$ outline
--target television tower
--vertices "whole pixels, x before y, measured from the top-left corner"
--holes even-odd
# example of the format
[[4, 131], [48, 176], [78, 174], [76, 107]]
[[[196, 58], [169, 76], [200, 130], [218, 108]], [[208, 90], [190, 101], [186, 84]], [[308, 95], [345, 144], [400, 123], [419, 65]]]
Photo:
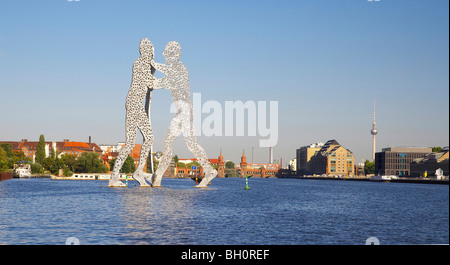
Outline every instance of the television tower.
[[372, 155], [372, 159], [373, 163], [375, 161], [376, 143], [376, 136], [378, 132], [377, 127], [376, 129], [375, 114], [375, 98], [374, 100], [374, 106], [373, 119], [373, 123], [371, 131], [371, 133], [373, 137]]

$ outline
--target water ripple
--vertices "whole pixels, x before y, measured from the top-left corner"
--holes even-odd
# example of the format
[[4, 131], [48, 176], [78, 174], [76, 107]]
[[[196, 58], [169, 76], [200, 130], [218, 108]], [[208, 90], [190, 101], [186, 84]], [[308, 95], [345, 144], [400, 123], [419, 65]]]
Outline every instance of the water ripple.
[[449, 244], [449, 213], [448, 186], [412, 184], [355, 182], [287, 179], [249, 179], [250, 191], [244, 191], [245, 179], [214, 179], [211, 190], [194, 189], [192, 180], [164, 180], [162, 189], [143, 188], [113, 189], [105, 187], [106, 181], [61, 181], [45, 179], [16, 179], [0, 182], [0, 244], [64, 244], [68, 237], [77, 237], [81, 244], [265, 244], [364, 244], [367, 237], [376, 236], [382, 244]]

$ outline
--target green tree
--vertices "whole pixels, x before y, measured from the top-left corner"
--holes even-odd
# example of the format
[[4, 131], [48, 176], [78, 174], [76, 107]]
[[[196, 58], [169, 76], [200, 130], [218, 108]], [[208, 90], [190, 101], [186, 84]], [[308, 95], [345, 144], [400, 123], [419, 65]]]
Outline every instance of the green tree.
[[46, 157], [43, 162], [43, 164], [41, 164], [45, 169], [51, 171], [49, 172], [54, 173], [51, 169], [53, 164], [54, 164], [54, 159], [53, 159], [50, 157]]
[[45, 164], [46, 155], [45, 152], [45, 139], [43, 134], [41, 134], [39, 138], [39, 141], [36, 147], [36, 154], [35, 161], [40, 164], [43, 165]]
[[225, 168], [228, 169], [234, 169], [235, 168], [235, 164], [231, 161], [227, 161], [225, 164]]
[[180, 168], [185, 168], [186, 166], [186, 164], [181, 162], [176, 162], [177, 167]]
[[31, 166], [31, 173], [34, 174], [39, 174], [44, 173], [44, 170], [42, 166], [38, 163], [32, 163]]
[[12, 147], [10, 143], [0, 143], [0, 147], [6, 152], [6, 156], [8, 157], [12, 157], [14, 155], [12, 149]]
[[6, 169], [12, 169], [15, 163], [19, 161], [27, 161], [31, 160], [25, 155], [23, 151], [13, 151], [10, 143], [2, 143], [1, 145], [0, 143], [0, 148], [5, 152], [0, 152], [4, 155], [0, 155], [0, 160], [4, 162], [0, 162], [2, 165], [0, 168], [3, 167]]
[[153, 160], [153, 172], [157, 172], [156, 171], [159, 165], [159, 161], [157, 160]]
[[440, 152], [442, 149], [442, 147], [432, 147], [432, 152]]
[[54, 148], [51, 148], [51, 152], [50, 157], [54, 159], [58, 158], [57, 157], [56, 152]]
[[132, 157], [128, 156], [125, 161], [122, 167], [122, 172], [125, 173], [133, 173], [136, 169], [135, 162], [134, 164], [134, 159]]
[[100, 158], [99, 154], [95, 152], [84, 152], [80, 157], [79, 156], [75, 165], [75, 172], [80, 173], [105, 173], [109, 170], [108, 169], [103, 163], [103, 162]]
[[64, 168], [64, 164], [62, 159], [57, 156], [56, 151], [52, 147], [50, 154], [50, 156], [45, 158], [44, 162], [43, 167], [48, 170], [52, 173], [54, 174], [58, 174], [60, 169]]
[[370, 174], [374, 174], [375, 172], [375, 163], [373, 162], [368, 161], [370, 160], [366, 160], [365, 163], [364, 170], [366, 175]]
[[0, 171], [7, 169], [8, 161], [6, 153], [6, 152], [0, 145]]
[[63, 170], [63, 175], [69, 177], [73, 175], [73, 172], [71, 171], [70, 170], [68, 167], [65, 167]]
[[193, 167], [191, 166], [197, 166], [197, 170], [198, 169], [202, 166], [196, 161], [194, 161], [192, 162], [187, 164], [187, 168], [190, 169]]
[[225, 176], [228, 177], [238, 177], [240, 176], [238, 172], [234, 169], [230, 169], [228, 168], [226, 169], [225, 170]]
[[177, 155], [176, 154], [173, 158], [173, 159], [175, 162], [176, 163], [180, 162], [179, 161], [179, 159]]
[[19, 161], [28, 161], [31, 159], [25, 155], [23, 151], [13, 151], [13, 157], [14, 163], [17, 163]]
[[64, 168], [64, 165], [62, 159], [59, 158], [55, 156], [56, 157], [49, 156], [51, 157], [47, 157], [45, 160], [44, 168], [48, 170], [52, 173], [54, 174], [58, 174], [60, 169]]
[[109, 161], [108, 162], [110, 166], [110, 170], [112, 171], [114, 167], [115, 163], [115, 161], [118, 159], [115, 158]]
[[69, 154], [63, 154], [60, 159], [62, 164], [63, 169], [64, 168], [67, 167], [71, 172], [75, 171], [75, 166], [77, 162], [77, 158], [75, 155]]
[[239, 177], [239, 175], [237, 171], [235, 169], [235, 164], [231, 161], [227, 161], [225, 164], [225, 175], [228, 177]]
[[[124, 162], [120, 171], [122, 173], [132, 173], [136, 170], [136, 166], [135, 165], [134, 160], [132, 157], [128, 156]], [[114, 160], [109, 161], [111, 170], [114, 168], [114, 165], [116, 161], [116, 159], [112, 159]]]
[[[16, 159], [15, 160], [15, 155], [13, 151], [12, 150], [12, 145], [9, 143], [1, 143], [0, 146], [5, 152], [6, 158], [6, 169], [12, 169]], [[17, 161], [19, 161], [18, 159]]]

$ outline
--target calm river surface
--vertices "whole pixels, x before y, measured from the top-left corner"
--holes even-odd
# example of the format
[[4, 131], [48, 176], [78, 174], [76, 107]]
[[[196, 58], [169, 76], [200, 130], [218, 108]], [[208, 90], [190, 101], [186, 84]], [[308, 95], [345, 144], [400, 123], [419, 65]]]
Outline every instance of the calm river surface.
[[[76, 237], [81, 244], [203, 244], [209, 245], [236, 244], [292, 244], [299, 245], [322, 244], [340, 244], [363, 245], [368, 237], [377, 237], [381, 244], [449, 244], [449, 185], [439, 185], [320, 180], [280, 179], [249, 179], [250, 190], [244, 191], [245, 179], [214, 179], [210, 189], [194, 189], [194, 181], [186, 179], [164, 179], [160, 189], [144, 188], [106, 188], [107, 181], [83, 180], [16, 179], [0, 181], [0, 244], [65, 244], [67, 238]], [[131, 186], [137, 182], [129, 181]]]

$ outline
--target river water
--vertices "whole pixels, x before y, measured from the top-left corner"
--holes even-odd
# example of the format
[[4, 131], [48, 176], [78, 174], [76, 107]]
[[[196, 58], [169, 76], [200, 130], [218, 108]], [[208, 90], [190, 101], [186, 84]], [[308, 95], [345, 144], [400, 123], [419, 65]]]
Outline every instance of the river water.
[[131, 188], [106, 188], [107, 181], [82, 180], [14, 179], [0, 182], [0, 244], [65, 244], [68, 237], [75, 237], [82, 244], [143, 244], [162, 245], [166, 244], [247, 245], [274, 245], [283, 244], [306, 245], [363, 245], [369, 237], [376, 237], [381, 244], [449, 244], [449, 185], [439, 185], [320, 180], [282, 179], [249, 179], [250, 190], [244, 190], [245, 180], [236, 178], [224, 179], [215, 178], [210, 189], [194, 189], [194, 181], [186, 179], [165, 179], [162, 184], [164, 188], [138, 188], [133, 186], [137, 182], [129, 181]]

